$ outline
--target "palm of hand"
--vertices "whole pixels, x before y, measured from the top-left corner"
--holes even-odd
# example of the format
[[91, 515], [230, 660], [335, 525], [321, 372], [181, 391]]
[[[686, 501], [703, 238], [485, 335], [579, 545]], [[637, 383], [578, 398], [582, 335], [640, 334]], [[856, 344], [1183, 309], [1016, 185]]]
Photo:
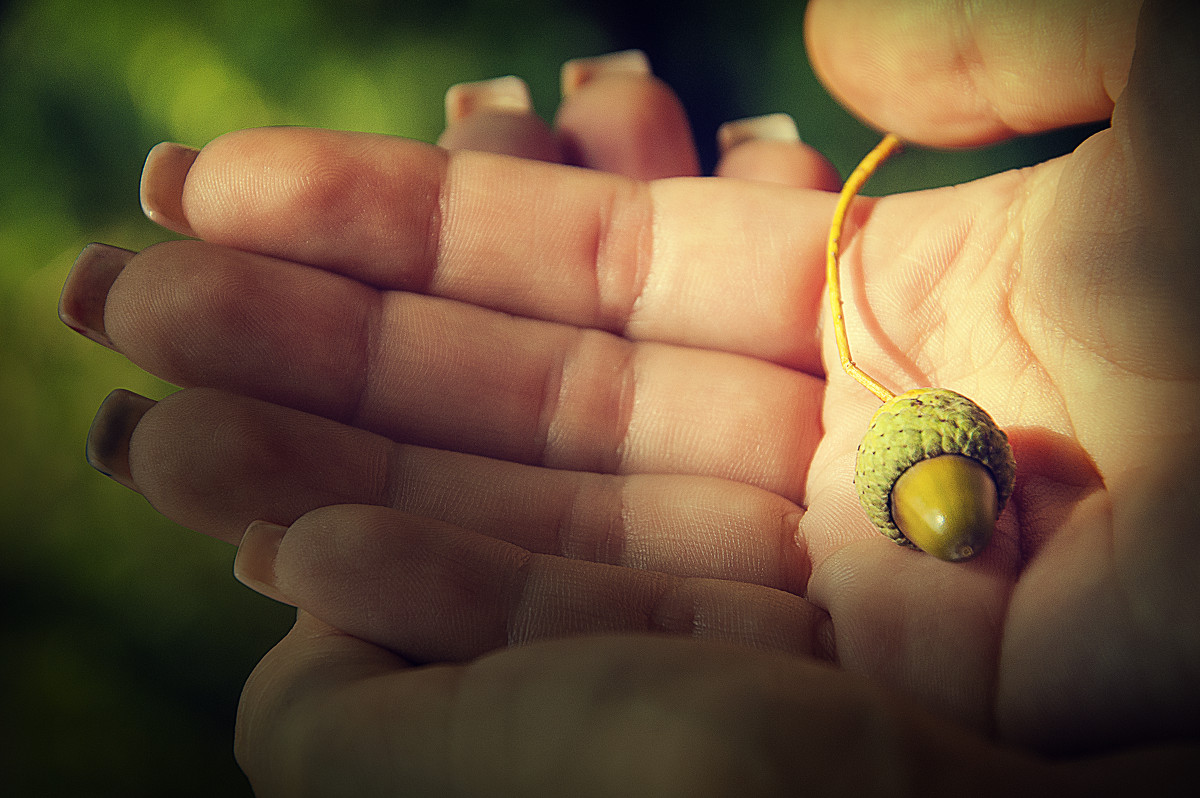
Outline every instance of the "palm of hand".
[[[1194, 661], [1196, 647], [1185, 621], [1197, 608], [1185, 585], [1195, 581], [1194, 548], [1187, 498], [1195, 481], [1170, 468], [1195, 450], [1195, 371], [1189, 371], [1187, 331], [1169, 325], [1182, 314], [1158, 292], [1153, 274], [1139, 284], [1136, 255], [1153, 260], [1154, 241], [1121, 242], [1113, 227], [1083, 226], [1074, 207], [1119, 213], [1108, 198], [1126, 195], [1127, 186], [1083, 181], [1080, 175], [1118, 177], [1111, 162], [1118, 129], [1100, 133], [1070, 156], [1022, 174], [1002, 175], [964, 188], [881, 201], [848, 264], [866, 273], [868, 316], [860, 322], [859, 361], [905, 388], [925, 384], [952, 386], [988, 407], [1009, 433], [1019, 463], [1017, 489], [987, 555], [962, 568], [865, 543], [845, 545], [849, 464], [873, 399], [854, 384], [833, 373], [825, 402], [825, 436], [811, 470], [808, 514], [801, 526], [810, 550], [820, 545], [833, 553], [814, 572], [808, 595], [832, 613], [842, 664], [866, 670], [1002, 735], [1044, 747], [1104, 743], [1179, 729], [1188, 711], [1174, 701], [1187, 687], [1169, 674], [1180, 659]], [[827, 345], [826, 363], [837, 369], [837, 354]], [[1138, 326], [1135, 336], [1112, 335]]]
[[[1059, 84], [1084, 109], [1084, 96], [1117, 98], [1110, 129], [1091, 138], [1069, 156], [1017, 175], [1002, 176], [943, 194], [944, 203], [889, 197], [863, 234], [862, 261], [870, 316], [860, 324], [859, 363], [900, 388], [925, 382], [958, 388], [990, 410], [1010, 433], [1018, 459], [1018, 489], [1002, 521], [991, 560], [945, 578], [923, 563], [924, 577], [900, 583], [899, 566], [848, 562], [812, 590], [835, 596], [862, 621], [853, 635], [867, 662], [951, 706], [956, 694], [1005, 736], [1053, 749], [1168, 735], [1187, 727], [1197, 701], [1187, 675], [1197, 672], [1195, 501], [1197, 343], [1195, 257], [1194, 140], [1178, 110], [1196, 82], [1194, 58], [1163, 59], [1162, 52], [1184, 53], [1180, 31], [1194, 31], [1193, 19], [1171, 4], [1144, 4], [1135, 50], [1109, 49], [1101, 93], [1094, 75]], [[881, 68], [835, 38], [812, 37], [816, 58], [859, 111], [914, 139], [951, 141], [1004, 129], [1035, 129], [1061, 109], [1034, 97], [1057, 80], [1033, 68], [1015, 93], [969, 76], [966, 109], [941, 117], [907, 101], [904, 91], [918, 85], [953, 102], [962, 98], [953, 82], [925, 84], [926, 69], [907, 70], [920, 36], [884, 51]], [[846, 453], [866, 415], [844, 406], [835, 374], [826, 415], [827, 442]], [[871, 624], [871, 609], [889, 605], [919, 608], [899, 632]], [[874, 575], [869, 599], [846, 584], [847, 573]], [[822, 23], [847, 22], [850, 13], [831, 4], [816, 9]], [[985, 51], [997, 30], [982, 22], [969, 38]], [[1053, 54], [1058, 46], [1045, 44], [1011, 53]], [[944, 135], [939, 118], [966, 124]], [[809, 525], [818, 526], [816, 499], [810, 495]], [[911, 241], [888, 251], [871, 241]], [[921, 235], [944, 221], [942, 235]], [[983, 57], [985, 71], [1000, 65]], [[844, 426], [846, 442], [833, 442]]]

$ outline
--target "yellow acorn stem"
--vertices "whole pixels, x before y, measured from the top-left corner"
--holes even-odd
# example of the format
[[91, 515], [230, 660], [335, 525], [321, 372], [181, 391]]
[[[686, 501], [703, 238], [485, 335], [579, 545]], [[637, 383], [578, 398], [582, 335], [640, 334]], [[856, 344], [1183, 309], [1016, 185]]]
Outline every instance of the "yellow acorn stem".
[[827, 247], [827, 283], [836, 341], [842, 366], [845, 372], [886, 403], [896, 395], [858, 367], [851, 357], [846, 329], [840, 288], [839, 265], [840, 241], [848, 208], [861, 187], [877, 168], [900, 144], [899, 137], [889, 133], [855, 168], [844, 184], [831, 223]]

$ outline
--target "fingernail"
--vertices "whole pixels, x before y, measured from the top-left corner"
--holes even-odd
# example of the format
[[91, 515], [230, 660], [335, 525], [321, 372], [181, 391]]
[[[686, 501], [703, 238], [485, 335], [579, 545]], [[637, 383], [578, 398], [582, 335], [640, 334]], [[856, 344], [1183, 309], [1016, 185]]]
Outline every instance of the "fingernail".
[[156, 224], [183, 235], [195, 237], [195, 233], [188, 222], [182, 206], [182, 197], [185, 180], [200, 150], [171, 142], [165, 142], [157, 145], [148, 153], [142, 172], [140, 186], [140, 200], [145, 215]]
[[104, 323], [104, 310], [108, 294], [114, 282], [135, 253], [131, 251], [103, 244], [93, 243], [84, 248], [73, 265], [66, 279], [60, 298], [58, 311], [60, 319], [70, 328], [101, 345], [113, 349], [113, 343], [106, 333]]
[[235, 578], [249, 588], [267, 597], [286, 604], [296, 606], [276, 585], [275, 565], [280, 545], [289, 528], [265, 521], [257, 520], [249, 524], [239, 545], [233, 567]]
[[561, 71], [561, 84], [563, 96], [569, 96], [583, 86], [601, 76], [621, 75], [648, 76], [652, 74], [648, 58], [642, 50], [631, 49], [594, 57], [575, 59], [565, 62]]
[[796, 123], [790, 115], [782, 113], [777, 113], [726, 122], [718, 128], [717, 137], [719, 149], [722, 155], [740, 144], [752, 141], [771, 141], [787, 143], [800, 143], [801, 141]]
[[89, 429], [86, 446], [86, 457], [92, 467], [121, 484], [136, 491], [137, 487], [132, 478], [129, 458], [131, 437], [138, 424], [147, 411], [157, 403], [153, 400], [123, 389], [118, 389], [110, 393], [102, 403]]
[[454, 124], [482, 110], [524, 113], [532, 113], [532, 101], [528, 86], [524, 80], [515, 76], [506, 76], [488, 80], [456, 84], [448, 89], [445, 98], [445, 105], [447, 124]]

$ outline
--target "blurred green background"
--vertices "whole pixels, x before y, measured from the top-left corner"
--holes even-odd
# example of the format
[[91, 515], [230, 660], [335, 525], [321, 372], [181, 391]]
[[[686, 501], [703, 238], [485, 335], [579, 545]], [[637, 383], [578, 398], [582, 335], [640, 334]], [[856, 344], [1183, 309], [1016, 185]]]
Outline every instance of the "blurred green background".
[[[803, 2], [701, 2], [424, 0], [402, 3], [321, 0], [112, 2], [104, 0], [34, 0], [0, 6], [0, 444], [0, 781], [13, 796], [249, 795], [230, 751], [239, 688], [255, 663], [288, 628], [292, 613], [242, 588], [231, 576], [232, 549], [163, 520], [143, 500], [87, 468], [82, 451], [87, 427], [100, 400], [117, 386], [159, 398], [172, 389], [69, 331], [55, 317], [59, 290], [76, 253], [91, 240], [137, 249], [170, 236], [143, 219], [136, 198], [144, 154], [160, 140], [198, 145], [230, 129], [261, 125], [300, 124], [396, 134], [431, 141], [441, 132], [443, 91], [453, 83], [515, 73], [529, 80], [538, 112], [550, 118], [558, 98], [558, 67], [566, 58], [634, 47], [645, 49], [658, 74], [676, 87], [690, 110], [707, 168], [715, 160], [714, 130], [724, 120], [783, 110], [796, 117], [803, 138], [829, 154], [844, 175], [878, 138], [839, 109], [812, 77], [802, 47]], [[960, 182], [1070, 150], [1083, 132], [1070, 132], [973, 152], [907, 152], [871, 183], [870, 194]]]

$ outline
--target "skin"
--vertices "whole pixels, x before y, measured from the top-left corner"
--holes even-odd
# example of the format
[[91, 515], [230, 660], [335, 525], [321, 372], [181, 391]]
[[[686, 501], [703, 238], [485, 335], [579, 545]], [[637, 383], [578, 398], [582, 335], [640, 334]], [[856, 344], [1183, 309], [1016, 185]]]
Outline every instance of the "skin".
[[[883, 540], [859, 510], [852, 483], [854, 450], [878, 401], [840, 372], [823, 304], [823, 244], [834, 197], [809, 185], [689, 178], [642, 181], [637, 170], [693, 145], [683, 137], [647, 148], [616, 108], [626, 102], [675, 131], [682, 112], [649, 76], [603, 79], [568, 96], [551, 135], [598, 139], [575, 152], [625, 152], [595, 172], [378, 137], [291, 129], [243, 131], [210, 142], [178, 184], [184, 227], [206, 241], [163, 244], [136, 255], [113, 284], [104, 312], [105, 335], [138, 365], [188, 388], [149, 408], [129, 438], [129, 481], [167, 516], [234, 543], [254, 518], [291, 525], [273, 559], [273, 590], [302, 609], [296, 627], [263, 661], [245, 688], [238, 728], [238, 757], [260, 795], [374, 793], [627, 794], [630, 785], [661, 784], [663, 794], [781, 794], [796, 789], [944, 794], [1186, 787], [1200, 719], [1200, 540], [1195, 524], [1200, 430], [1195, 138], [1189, 124], [1200, 75], [1192, 14], [1156, 4], [1142, 13], [1134, 52], [1135, 3], [1090, 15], [1052, 3], [929, 24], [848, 3], [812, 2], [807, 37], [816, 69], [852, 109], [911, 140], [957, 145], [1111, 115], [1112, 125], [1063, 159], [954, 188], [856, 202], [845, 239], [846, 318], [858, 364], [894, 388], [939, 384], [973, 397], [1008, 431], [1018, 462], [1017, 487], [988, 550], [965, 565], [942, 562]], [[1011, 31], [1012, 60], [991, 61], [995, 31]], [[853, 58], [880, 41], [894, 42], [870, 59]], [[905, 47], [945, 59], [906, 59]]]

